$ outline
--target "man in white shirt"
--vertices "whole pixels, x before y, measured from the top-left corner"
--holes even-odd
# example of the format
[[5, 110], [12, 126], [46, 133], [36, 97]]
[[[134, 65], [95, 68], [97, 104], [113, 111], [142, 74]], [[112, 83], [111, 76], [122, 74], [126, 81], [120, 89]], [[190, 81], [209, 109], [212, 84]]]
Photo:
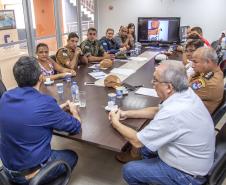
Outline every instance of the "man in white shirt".
[[[110, 112], [109, 117], [114, 128], [118, 130], [133, 146], [140, 149], [143, 160], [134, 161], [130, 162], [123, 166], [123, 177], [129, 185], [144, 185], [152, 183], [168, 185], [176, 185], [180, 184], [187, 185], [199, 185], [205, 182], [205, 176], [213, 164], [215, 147], [215, 141], [214, 126], [210, 114], [198, 96], [189, 87], [185, 69], [182, 63], [178, 61], [165, 61], [156, 68], [154, 74], [153, 83], [158, 95], [163, 102], [159, 107], [151, 107], [138, 110], [123, 111], [119, 110]], [[145, 128], [138, 132], [122, 124], [119, 120], [128, 118], [142, 118], [153, 119]], [[158, 155], [152, 157], [155, 151]]]

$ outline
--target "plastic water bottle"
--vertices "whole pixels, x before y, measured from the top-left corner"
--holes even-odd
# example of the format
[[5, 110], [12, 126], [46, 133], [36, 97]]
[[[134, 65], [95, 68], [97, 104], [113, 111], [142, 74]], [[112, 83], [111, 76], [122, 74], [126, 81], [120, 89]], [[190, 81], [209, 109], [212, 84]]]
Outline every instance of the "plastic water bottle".
[[221, 45], [223, 50], [226, 50], [226, 38], [225, 36], [222, 40], [222, 41]]
[[74, 81], [72, 84], [71, 89], [71, 93], [73, 102], [75, 103], [79, 103], [79, 96], [78, 98], [79, 94], [79, 88], [77, 84], [78, 83]]

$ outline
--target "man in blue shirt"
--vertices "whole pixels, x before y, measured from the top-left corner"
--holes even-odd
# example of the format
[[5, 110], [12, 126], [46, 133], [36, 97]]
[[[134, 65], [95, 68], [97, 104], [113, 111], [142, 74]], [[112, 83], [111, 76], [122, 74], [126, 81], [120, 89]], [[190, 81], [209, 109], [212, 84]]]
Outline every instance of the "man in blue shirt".
[[[11, 181], [21, 184], [28, 184], [30, 179], [38, 173], [41, 168], [49, 162], [56, 160], [65, 160], [70, 166], [72, 170], [77, 162], [78, 157], [75, 152], [68, 150], [60, 150], [62, 151], [51, 150], [51, 146], [50, 144], [53, 132], [53, 130], [64, 131], [75, 134], [79, 132], [81, 128], [80, 118], [75, 106], [69, 101], [59, 107], [54, 98], [40, 93], [39, 90], [42, 80], [41, 70], [36, 59], [31, 57], [21, 57], [16, 63], [13, 68], [13, 73], [19, 87], [16, 88], [4, 93], [0, 101], [0, 156], [4, 167], [4, 171]], [[50, 181], [65, 172], [64, 166], [60, 166], [53, 171], [44, 181], [46, 182]], [[71, 113], [71, 115], [65, 112], [64, 109]]]
[[120, 46], [115, 40], [113, 37], [114, 35], [114, 30], [112, 28], [108, 28], [106, 31], [106, 36], [102, 37], [99, 42], [100, 42], [100, 43], [103, 47], [106, 52], [110, 54], [114, 54], [120, 51], [126, 51], [126, 47], [124, 47], [120, 48]]

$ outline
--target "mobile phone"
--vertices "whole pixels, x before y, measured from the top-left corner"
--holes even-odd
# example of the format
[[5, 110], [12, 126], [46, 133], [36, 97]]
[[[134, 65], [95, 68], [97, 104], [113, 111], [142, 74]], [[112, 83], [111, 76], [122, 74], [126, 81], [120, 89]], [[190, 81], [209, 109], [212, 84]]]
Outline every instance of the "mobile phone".
[[93, 82], [84, 82], [84, 85], [95, 85], [95, 83]]

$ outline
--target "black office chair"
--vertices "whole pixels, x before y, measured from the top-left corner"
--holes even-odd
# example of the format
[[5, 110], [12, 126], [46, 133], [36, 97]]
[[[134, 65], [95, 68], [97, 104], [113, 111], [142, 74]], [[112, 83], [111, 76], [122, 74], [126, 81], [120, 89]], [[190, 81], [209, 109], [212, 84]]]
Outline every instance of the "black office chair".
[[[226, 76], [226, 67], [225, 66], [226, 60], [224, 57], [220, 62], [219, 64], [218, 64], [224, 75], [224, 79]], [[226, 55], [226, 54], [225, 53], [225, 55]]]
[[54, 60], [56, 63], [56, 55], [50, 55], [50, 58]]
[[226, 89], [224, 89], [224, 93], [222, 102], [212, 115], [212, 117], [215, 127], [217, 124], [224, 115], [226, 112]]
[[206, 185], [221, 185], [226, 177], [226, 125], [225, 123], [218, 133], [216, 137], [216, 147], [215, 151], [214, 162], [207, 176], [208, 178]]
[[[46, 184], [44, 185], [67, 185], [70, 179], [71, 172], [71, 168], [70, 167], [65, 161], [59, 160], [58, 161], [54, 161], [50, 163], [40, 170], [37, 175], [33, 178], [31, 180], [29, 184], [30, 185], [40, 185], [40, 183], [45, 177], [51, 171], [59, 165], [64, 165], [66, 172], [60, 176], [56, 179], [51, 182], [49, 182]], [[0, 170], [0, 185], [18, 185], [15, 183], [13, 183], [9, 181], [7, 177], [2, 168]]]
[[211, 43], [211, 47], [216, 51], [218, 58], [218, 64], [220, 64], [222, 62], [224, 54], [222, 51], [222, 48], [218, 40], [216, 41], [215, 41]]
[[4, 84], [0, 78], [0, 99], [1, 97], [6, 90], [7, 90]]

